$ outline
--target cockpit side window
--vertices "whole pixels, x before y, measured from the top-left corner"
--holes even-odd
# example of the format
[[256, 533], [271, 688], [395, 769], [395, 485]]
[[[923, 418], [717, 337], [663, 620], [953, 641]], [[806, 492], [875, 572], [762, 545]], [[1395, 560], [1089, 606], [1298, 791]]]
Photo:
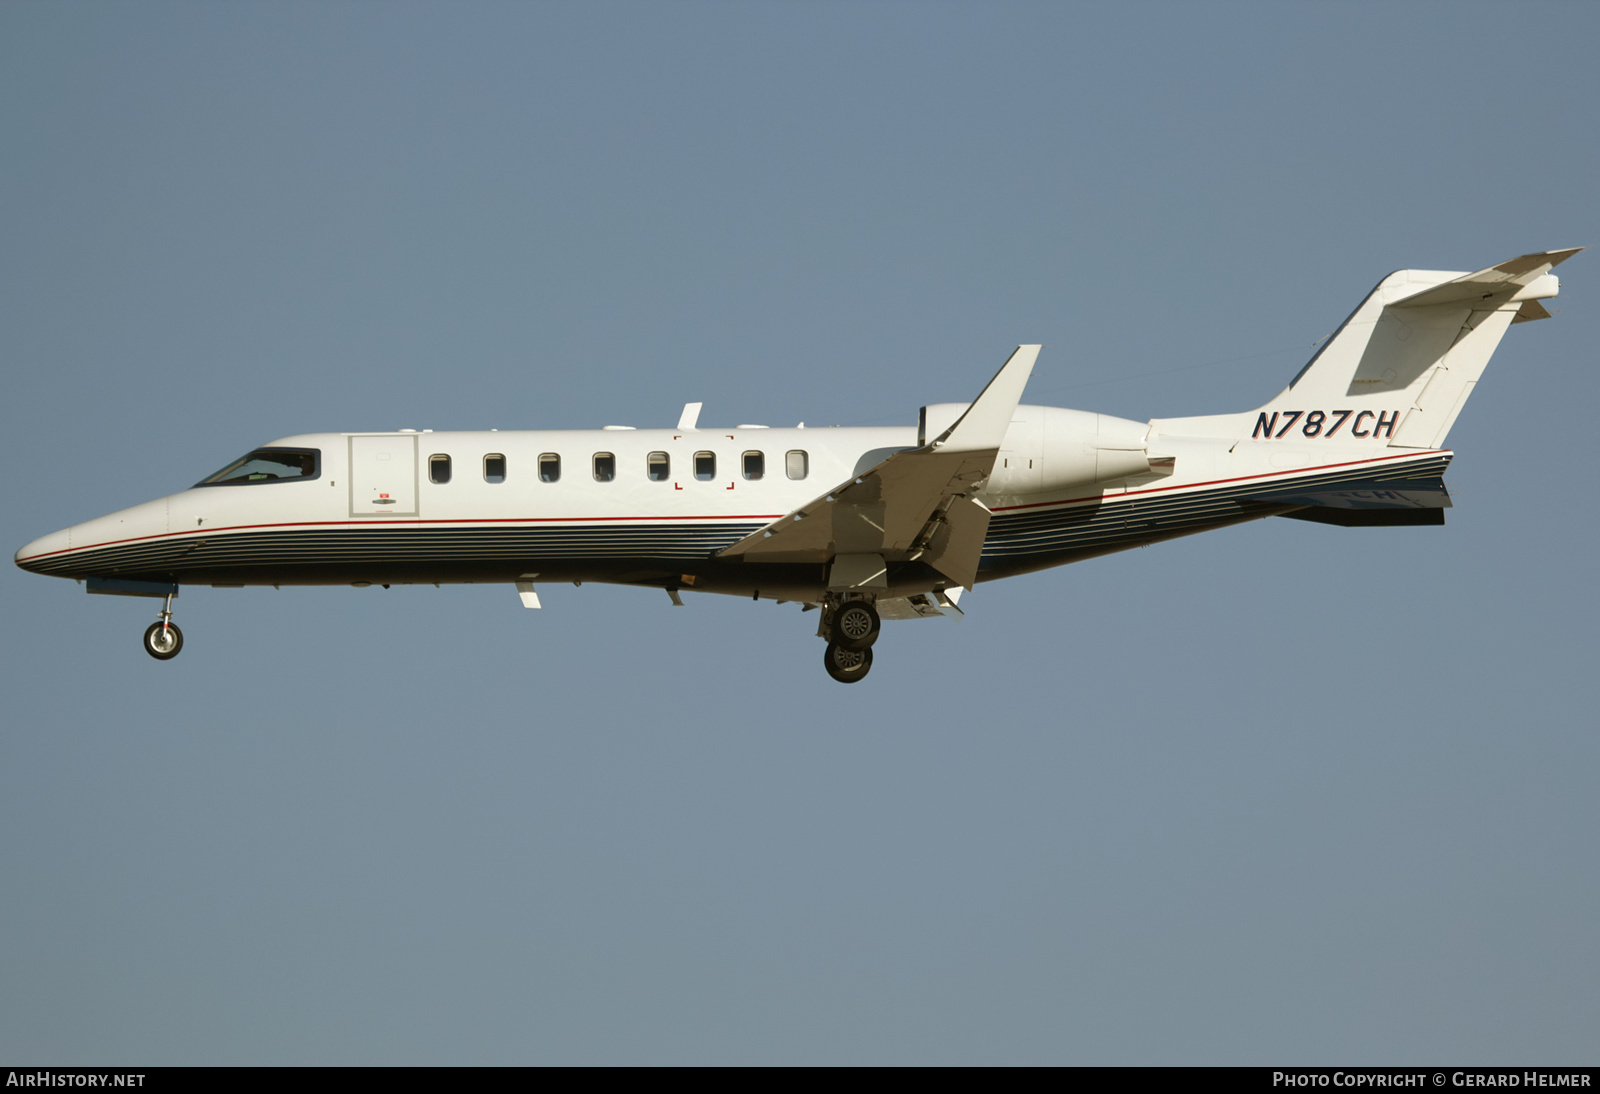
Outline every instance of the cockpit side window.
[[196, 486], [247, 485], [272, 482], [315, 480], [320, 474], [320, 450], [292, 448], [261, 448], [251, 452], [197, 483]]

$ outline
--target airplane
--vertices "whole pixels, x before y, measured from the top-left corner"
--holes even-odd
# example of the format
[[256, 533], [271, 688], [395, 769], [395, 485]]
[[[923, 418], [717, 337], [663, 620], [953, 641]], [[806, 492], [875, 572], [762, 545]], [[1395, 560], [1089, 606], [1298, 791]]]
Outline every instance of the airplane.
[[168, 661], [183, 648], [172, 605], [181, 585], [514, 584], [525, 607], [540, 608], [536, 582], [604, 582], [662, 589], [677, 606], [684, 591], [730, 594], [816, 609], [828, 675], [849, 684], [869, 674], [882, 621], [962, 616], [959, 600], [976, 585], [1272, 515], [1350, 527], [1439, 526], [1451, 501], [1442, 477], [1454, 454], [1442, 443], [1509, 325], [1550, 317], [1542, 303], [1560, 291], [1553, 269], [1582, 247], [1524, 255], [1476, 272], [1403, 270], [1385, 277], [1283, 390], [1261, 408], [1230, 414], [1140, 421], [1020, 402], [1041, 345], [1020, 345], [972, 402], [923, 405], [914, 427], [702, 428], [692, 402], [672, 430], [611, 426], [589, 431], [363, 432], [293, 435], [252, 450], [184, 491], [69, 527], [28, 543], [14, 557], [25, 571], [80, 580], [89, 593], [159, 598], [165, 603], [143, 637], [147, 654]]

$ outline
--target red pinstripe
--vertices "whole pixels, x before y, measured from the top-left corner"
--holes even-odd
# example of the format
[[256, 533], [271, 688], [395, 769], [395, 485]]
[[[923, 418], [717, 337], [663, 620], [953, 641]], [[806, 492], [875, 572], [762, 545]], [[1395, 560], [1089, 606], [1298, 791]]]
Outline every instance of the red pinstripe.
[[[787, 514], [749, 514], [722, 516], [634, 516], [547, 518], [463, 518], [441, 519], [301, 521], [217, 527], [203, 530], [163, 533], [110, 541], [44, 553], [17, 560], [21, 562], [82, 551], [87, 551], [125, 543], [177, 537], [194, 537], [228, 532], [282, 527], [341, 526], [485, 524], [496, 523], [597, 523], [623, 521], [770, 521], [779, 519]], [[1179, 485], [1124, 492], [1117, 497], [1189, 490], [1228, 483], [1301, 474], [1334, 468], [1443, 454], [1451, 450], [1428, 450], [1363, 460], [1359, 460]], [[993, 512], [1006, 512], [1103, 500], [1104, 495], [1087, 495], [1083, 497], [994, 508]]]

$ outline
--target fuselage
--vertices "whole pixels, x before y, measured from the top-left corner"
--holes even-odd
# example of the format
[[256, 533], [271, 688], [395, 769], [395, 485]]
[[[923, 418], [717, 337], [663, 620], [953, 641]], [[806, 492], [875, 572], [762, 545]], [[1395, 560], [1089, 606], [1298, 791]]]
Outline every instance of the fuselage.
[[[266, 473], [204, 484], [56, 532], [19, 550], [17, 565], [44, 574], [206, 585], [479, 583], [542, 580], [602, 581], [793, 600], [818, 600], [827, 582], [823, 566], [718, 560], [715, 554], [902, 450], [915, 448], [966, 404], [926, 408], [922, 428], [735, 428], [313, 434], [285, 437], [264, 447]], [[1170, 436], [1155, 424], [1057, 408], [1020, 406], [979, 501], [992, 511], [978, 580], [1035, 570], [1292, 509], [1250, 500], [1273, 488], [1438, 475], [1450, 454], [1388, 447], [1384, 438]], [[946, 587], [941, 575], [912, 561], [893, 565], [886, 595], [903, 596]]]
[[1278, 395], [1253, 411], [1142, 422], [1020, 402], [1042, 345], [1019, 344], [972, 402], [924, 405], [915, 428], [697, 428], [699, 404], [688, 404], [676, 430], [331, 433], [288, 437], [250, 452], [184, 491], [54, 533], [21, 548], [16, 564], [39, 573], [83, 579], [90, 592], [163, 598], [163, 608], [143, 639], [149, 655], [167, 661], [183, 647], [171, 606], [180, 585], [513, 583], [525, 606], [539, 607], [535, 581], [609, 582], [663, 588], [676, 604], [685, 589], [801, 603], [816, 610], [828, 675], [847, 684], [867, 676], [882, 620], [960, 615], [960, 592], [976, 584], [1271, 515], [1347, 527], [1439, 526], [1451, 504], [1442, 476], [1453, 455], [1442, 445], [1507, 328], [1550, 316], [1541, 303], [1560, 290], [1552, 269], [1577, 251], [1568, 249], [1528, 254], [1476, 272], [1402, 270], [1386, 276]]

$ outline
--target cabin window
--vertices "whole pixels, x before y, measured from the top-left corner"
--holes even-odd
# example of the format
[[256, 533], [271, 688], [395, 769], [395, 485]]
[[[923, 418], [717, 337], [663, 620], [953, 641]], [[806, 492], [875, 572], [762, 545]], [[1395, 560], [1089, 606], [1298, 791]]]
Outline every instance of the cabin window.
[[558, 482], [561, 476], [561, 459], [558, 453], [542, 453], [538, 459], [538, 472], [540, 481], [547, 483], [553, 483]]
[[660, 451], [648, 453], [647, 460], [647, 476], [652, 481], [661, 482], [668, 481], [670, 477], [670, 458], [667, 452]]
[[432, 483], [439, 484], [446, 484], [450, 482], [452, 473], [451, 457], [446, 454], [436, 454], [429, 457], [429, 478]]
[[808, 474], [808, 456], [805, 450], [792, 450], [786, 453], [785, 465], [787, 477], [793, 480], [805, 479]]
[[696, 480], [709, 481], [714, 479], [716, 475], [716, 457], [714, 453], [707, 451], [701, 451], [694, 454], [694, 468]]
[[603, 452], [594, 454], [593, 461], [593, 476], [596, 481], [603, 482], [609, 482], [614, 480], [616, 463], [614, 454], [607, 452]]
[[502, 454], [495, 453], [486, 455], [483, 461], [483, 472], [485, 481], [494, 484], [504, 483], [506, 476], [506, 457]]
[[743, 477], [748, 480], [760, 480], [764, 474], [764, 453], [757, 451], [746, 451], [742, 457], [742, 469]]
[[320, 449], [283, 449], [263, 448], [252, 451], [199, 482], [196, 486], [247, 485], [259, 483], [314, 479], [318, 477]]

